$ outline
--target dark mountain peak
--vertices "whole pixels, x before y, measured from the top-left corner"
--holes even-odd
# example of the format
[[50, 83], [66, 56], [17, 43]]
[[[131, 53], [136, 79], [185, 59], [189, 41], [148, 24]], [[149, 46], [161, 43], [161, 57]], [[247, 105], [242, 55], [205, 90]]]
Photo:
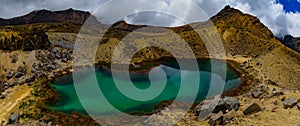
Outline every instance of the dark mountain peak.
[[129, 31], [133, 31], [140, 28], [145, 27], [145, 25], [134, 25], [130, 24], [123, 20], [122, 20], [118, 22], [117, 22], [112, 25], [113, 28], [124, 30]]
[[70, 8], [65, 11], [74, 11], [73, 8]]
[[243, 15], [243, 13], [239, 10], [231, 7], [230, 5], [226, 5], [221, 11], [211, 18], [214, 19], [218, 19], [222, 18], [231, 17], [235, 15]]
[[10, 22], [6, 19], [4, 19], [0, 18], [0, 26], [3, 25], [10, 25]]
[[[10, 19], [5, 19], [1, 20], [0, 18], [0, 26], [7, 25], [20, 25], [38, 23], [66, 23], [83, 24], [91, 15], [89, 12], [85, 11], [75, 10], [71, 8], [70, 8], [66, 10], [56, 11], [50, 11], [45, 9], [41, 10], [33, 11], [23, 16], [17, 17]], [[94, 18], [92, 19], [96, 21], [96, 18]]]
[[294, 37], [291, 35], [285, 35], [284, 38], [284, 40], [292, 40]]
[[233, 11], [237, 13], [243, 13], [239, 10], [234, 8], [229, 5], [227, 5], [222, 9], [221, 13], [222, 11], [229, 12], [233, 12]]
[[300, 37], [294, 37], [291, 35], [286, 35], [282, 38], [279, 38], [279, 39], [283, 44], [292, 49], [300, 53]]

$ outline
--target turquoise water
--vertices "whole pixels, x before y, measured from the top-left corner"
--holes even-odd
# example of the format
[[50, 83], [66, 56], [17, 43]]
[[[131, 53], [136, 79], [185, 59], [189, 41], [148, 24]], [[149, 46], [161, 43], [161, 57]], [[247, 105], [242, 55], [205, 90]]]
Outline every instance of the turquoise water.
[[[166, 66], [162, 65], [158, 67], [163, 69], [166, 74], [167, 78], [165, 79], [159, 77], [161, 76], [157, 76], [156, 79], [152, 80], [152, 85], [157, 85], [166, 84], [164, 89], [158, 96], [153, 99], [145, 101], [138, 101], [127, 97], [120, 92], [116, 86], [114, 81], [109, 72], [102, 69], [97, 69], [95, 73], [96, 74], [85, 71], [79, 83], [77, 81], [76, 85], [77, 91], [84, 92], [84, 99], [83, 101], [90, 104], [90, 110], [94, 110], [98, 113], [108, 113], [114, 110], [106, 105], [97, 104], [93, 104], [98, 100], [98, 102], [107, 100], [112, 106], [120, 111], [128, 113], [153, 112], [154, 106], [163, 101], [168, 100], [173, 100], [176, 98], [181, 85], [183, 84], [187, 85], [192, 90], [198, 84], [194, 84], [193, 81], [196, 75], [194, 71], [180, 70]], [[73, 81], [71, 73], [70, 75], [66, 75], [55, 80], [52, 85], [57, 92], [60, 100], [54, 104], [49, 106], [52, 110], [66, 113], [77, 112], [84, 114], [86, 113], [76, 93], [75, 87]], [[236, 87], [243, 81], [239, 78], [238, 74], [228, 67], [226, 79], [220, 77], [216, 74], [209, 72], [209, 69], [204, 69], [200, 70], [200, 82], [196, 99], [197, 103], [198, 102], [206, 98], [210, 84], [212, 78], [216, 79], [218, 83], [226, 82], [225, 86], [225, 90], [229, 90]], [[140, 89], [147, 89], [151, 84], [148, 78], [148, 72], [143, 74], [135, 74], [131, 75], [131, 79], [136, 87]], [[92, 79], [96, 76], [98, 83], [96, 83], [101, 91], [106, 99], [102, 97], [100, 99], [97, 95], [97, 92], [93, 92], [88, 85], [95, 83]], [[185, 95], [179, 96], [183, 99], [188, 99], [194, 95], [193, 93], [188, 91], [183, 93]], [[115, 78], [121, 83], [125, 85], [125, 86], [131, 84], [126, 80], [121, 79], [123, 78]], [[209, 61], [203, 61], [200, 65], [204, 68], [204, 66], [209, 65]], [[127, 91], [131, 91], [130, 87]], [[150, 93], [149, 95], [156, 95]]]

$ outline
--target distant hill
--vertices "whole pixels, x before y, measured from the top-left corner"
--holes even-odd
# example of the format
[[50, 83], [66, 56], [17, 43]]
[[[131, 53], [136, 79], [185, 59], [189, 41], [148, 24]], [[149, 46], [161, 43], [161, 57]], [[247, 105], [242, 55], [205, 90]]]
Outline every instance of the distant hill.
[[300, 37], [294, 37], [290, 35], [287, 35], [282, 38], [278, 40], [282, 41], [281, 42], [290, 48], [300, 53]]
[[[88, 12], [78, 10], [74, 10], [71, 8], [67, 10], [57, 11], [41, 10], [34, 11], [30, 13], [23, 16], [13, 18], [9, 19], [0, 19], [0, 26], [11, 25], [22, 25], [26, 24], [43, 23], [71, 23], [83, 25], [82, 24], [92, 15]], [[95, 22], [97, 22], [95, 17], [91, 17]]]

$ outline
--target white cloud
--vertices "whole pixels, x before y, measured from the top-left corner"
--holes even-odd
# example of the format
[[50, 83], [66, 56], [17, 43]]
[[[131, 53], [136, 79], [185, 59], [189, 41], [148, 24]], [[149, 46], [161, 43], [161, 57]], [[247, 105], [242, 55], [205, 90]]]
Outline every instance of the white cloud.
[[[286, 13], [283, 9], [283, 5], [279, 4], [275, 2], [277, 0], [192, 0], [202, 8], [206, 13], [210, 17], [216, 14], [227, 4], [244, 12], [256, 16], [277, 36], [282, 36], [288, 34], [295, 36], [300, 36], [300, 13]], [[9, 18], [17, 16], [23, 15], [31, 11], [40, 9], [61, 10], [71, 8], [84, 10], [93, 12], [98, 7], [103, 5], [106, 0], [92, 0], [88, 1], [68, 0], [40, 0], [24, 1], [20, 2], [19, 0], [0, 0], [1, 3], [0, 8], [0, 18]], [[133, 7], [137, 7], [135, 11], [139, 11], [138, 7], [142, 8], [152, 8], [152, 10], [159, 10], [163, 12], [176, 12], [182, 18], [189, 21], [194, 22], [202, 19], [192, 17], [200, 17], [197, 14], [198, 9], [194, 8], [190, 0], [181, 1], [179, 0], [151, 0], [151, 2], [147, 0], [111, 0], [114, 1], [118, 1], [121, 3], [115, 5], [115, 8], [112, 8], [105, 14], [101, 17], [105, 17], [108, 22], [114, 18], [116, 18], [116, 15], [122, 15]], [[143, 22], [149, 24], [157, 24], [169, 26], [176, 25], [180, 25], [184, 23], [181, 21], [175, 20], [176, 18], [160, 14], [142, 13], [147, 15], [138, 14], [129, 16], [125, 19], [130, 22], [135, 23]]]
[[298, 0], [296, 1], [300, 3], [300, 0]]
[[[158, 0], [152, 0], [150, 5], [149, 1], [143, 0], [113, 0], [98, 10], [97, 10], [95, 14], [102, 23], [113, 23], [119, 20], [123, 19], [127, 22], [134, 24], [148, 24], [164, 26], [174, 26], [183, 25], [187, 23], [195, 22], [200, 21], [206, 21], [209, 17], [198, 5], [190, 0], [184, 0], [186, 1], [178, 0], [170, 0], [166, 1]], [[135, 3], [129, 5], [127, 3]], [[117, 9], [111, 9], [113, 8], [119, 8]]]

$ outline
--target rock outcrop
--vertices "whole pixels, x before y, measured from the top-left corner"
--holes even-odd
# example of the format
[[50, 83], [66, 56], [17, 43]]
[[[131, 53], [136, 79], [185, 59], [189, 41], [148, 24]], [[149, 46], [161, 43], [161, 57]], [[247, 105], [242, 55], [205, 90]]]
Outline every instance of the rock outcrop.
[[282, 38], [280, 39], [279, 40], [288, 47], [298, 52], [299, 54], [300, 52], [300, 37], [294, 37], [290, 35], [287, 35]]

